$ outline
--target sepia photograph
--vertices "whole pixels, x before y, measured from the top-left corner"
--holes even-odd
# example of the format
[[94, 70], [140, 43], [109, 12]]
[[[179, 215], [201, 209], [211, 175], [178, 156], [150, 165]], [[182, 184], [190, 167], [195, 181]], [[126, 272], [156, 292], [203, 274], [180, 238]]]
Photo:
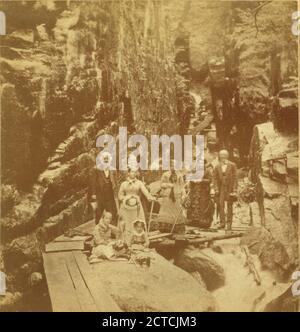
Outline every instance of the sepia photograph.
[[178, 313], [172, 320], [157, 314], [146, 326], [162, 327], [197, 326], [196, 316], [179, 316], [188, 313], [224, 312], [300, 312], [299, 218], [298, 211], [299, 178], [298, 49], [300, 30], [300, 8], [297, 0], [246, 1], [224, 0], [0, 0], [1, 213], [0, 226], [0, 312], [91, 312], [112, 313], [102, 321], [102, 327], [126, 327], [134, 330], [139, 322], [117, 318], [119, 313]]

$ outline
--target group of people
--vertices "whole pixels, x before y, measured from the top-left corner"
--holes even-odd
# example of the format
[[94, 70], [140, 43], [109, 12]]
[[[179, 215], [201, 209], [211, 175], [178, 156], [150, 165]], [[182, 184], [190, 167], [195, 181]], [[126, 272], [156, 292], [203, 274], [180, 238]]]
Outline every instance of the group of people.
[[108, 169], [100, 170], [95, 168], [91, 179], [92, 187], [89, 193], [88, 201], [92, 202], [92, 194], [95, 194], [96, 201], [95, 214], [95, 222], [96, 226], [95, 233], [95, 241], [97, 245], [107, 243], [111, 237], [121, 240], [129, 246], [137, 245], [147, 247], [148, 245], [148, 239], [146, 229], [146, 225], [144, 209], [141, 200], [141, 194], [150, 201], [155, 200], [148, 190], [143, 182], [137, 178], [137, 171], [134, 169], [128, 169], [126, 181], [122, 182], [117, 195], [116, 196], [117, 182], [115, 171]]
[[[149, 243], [147, 235], [147, 227], [144, 208], [142, 201], [143, 197], [150, 202], [157, 201], [156, 197], [150, 193], [143, 181], [138, 178], [138, 171], [132, 168], [128, 170], [126, 180], [122, 182], [116, 195], [117, 188], [116, 173], [108, 169], [100, 170], [95, 168], [92, 178], [93, 188], [89, 196], [90, 201], [93, 193], [96, 199], [95, 218], [95, 223], [100, 230], [97, 230], [97, 235], [101, 234], [104, 241], [111, 237], [113, 232], [116, 238], [120, 239], [129, 246], [136, 245], [147, 247]], [[210, 198], [215, 200], [218, 209], [220, 222], [219, 228], [224, 228], [231, 229], [233, 217], [233, 204], [237, 195], [237, 169], [235, 164], [228, 159], [229, 155], [227, 150], [220, 150], [217, 165], [213, 168], [212, 179], [210, 186]], [[174, 231], [174, 225], [185, 225], [187, 215], [185, 211], [183, 202], [189, 194], [189, 185], [185, 180], [184, 174], [174, 169], [174, 163], [171, 163], [170, 170], [163, 173], [160, 183], [160, 209], [158, 215], [158, 219], [171, 226], [168, 231]], [[102, 242], [98, 235], [97, 243]]]

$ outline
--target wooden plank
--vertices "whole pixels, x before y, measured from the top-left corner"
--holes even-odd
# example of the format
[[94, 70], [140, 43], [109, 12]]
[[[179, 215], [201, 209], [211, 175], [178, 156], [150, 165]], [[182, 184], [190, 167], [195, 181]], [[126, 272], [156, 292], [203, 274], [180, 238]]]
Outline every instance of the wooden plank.
[[[111, 262], [122, 262], [120, 263], [124, 262], [128, 263], [128, 259], [124, 258], [112, 258], [108, 260], [110, 261]], [[107, 262], [107, 260], [102, 260], [104, 259], [99, 258], [95, 258], [91, 260], [90, 263], [91, 265], [99, 263], [103, 263], [105, 261]]]
[[74, 229], [84, 233], [89, 233], [93, 234], [95, 226], [95, 221], [93, 220], [91, 220], [89, 221], [74, 228]]
[[72, 252], [66, 252], [65, 254], [67, 263], [67, 267], [74, 285], [78, 301], [83, 312], [97, 312], [97, 307], [89, 290], [82, 276]]
[[70, 237], [63, 235], [61, 235], [59, 236], [52, 241], [55, 242], [69, 242], [84, 241], [86, 240], [91, 237], [89, 236], [82, 236], [78, 235], [76, 236]]
[[150, 241], [151, 240], [158, 239], [160, 238], [167, 237], [172, 235], [172, 233], [158, 233], [160, 234], [151, 235], [148, 237]]
[[69, 242], [51, 242], [47, 244], [46, 243], [45, 250], [47, 253], [52, 252], [72, 251], [75, 250], [83, 250], [84, 248], [84, 241], [73, 241]]
[[101, 282], [101, 277], [93, 271], [85, 256], [80, 252], [72, 252], [78, 265], [78, 267], [92, 296], [96, 304], [97, 308], [99, 312], [117, 312], [121, 311], [118, 306], [112, 298], [105, 290], [104, 286]]
[[180, 242], [188, 244], [204, 244], [204, 243], [216, 241], [221, 240], [230, 239], [240, 237], [244, 234], [242, 233], [232, 233], [230, 234], [219, 235], [215, 236], [202, 238], [189, 239], [182, 237], [178, 236], [175, 238], [175, 242]]
[[69, 273], [67, 267], [64, 255], [63, 253], [43, 253], [44, 267], [53, 311], [56, 312], [77, 312], [82, 311]]
[[160, 234], [160, 231], [158, 230], [154, 230], [156, 231], [152, 231], [148, 232], [148, 237], [155, 235]]

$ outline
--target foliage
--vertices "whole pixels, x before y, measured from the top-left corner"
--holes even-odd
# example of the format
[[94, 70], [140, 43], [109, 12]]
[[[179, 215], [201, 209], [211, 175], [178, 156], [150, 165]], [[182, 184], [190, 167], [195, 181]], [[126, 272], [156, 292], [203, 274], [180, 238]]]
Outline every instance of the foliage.
[[2, 184], [1, 189], [1, 217], [4, 217], [14, 206], [20, 202], [20, 195], [17, 189], [16, 189], [14, 185]]

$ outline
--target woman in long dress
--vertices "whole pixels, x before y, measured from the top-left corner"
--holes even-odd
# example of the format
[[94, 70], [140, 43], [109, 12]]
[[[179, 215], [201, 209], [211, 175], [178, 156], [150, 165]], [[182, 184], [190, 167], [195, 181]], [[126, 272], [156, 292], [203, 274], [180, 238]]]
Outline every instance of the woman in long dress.
[[184, 190], [185, 184], [183, 176], [179, 171], [175, 171], [173, 164], [171, 164], [171, 169], [163, 174], [161, 180], [161, 194], [162, 198], [160, 212], [159, 210], [158, 222], [161, 224], [160, 228], [167, 232], [174, 231], [176, 228], [176, 232], [184, 232], [186, 220], [183, 209], [181, 205], [184, 194]]
[[128, 243], [130, 242], [130, 239], [133, 232], [133, 223], [137, 220], [141, 220], [145, 222], [145, 215], [143, 207], [141, 201], [141, 195], [143, 195], [150, 201], [155, 199], [149, 192], [145, 186], [143, 182], [137, 179], [137, 172], [131, 168], [128, 172], [127, 178], [121, 185], [119, 191], [118, 197], [120, 202], [119, 218], [119, 225], [123, 234], [124, 241]]
[[197, 226], [201, 228], [210, 228], [213, 220], [214, 210], [214, 203], [210, 195], [213, 169], [213, 166], [205, 161], [205, 167], [203, 179], [198, 182], [194, 182], [192, 180], [189, 184], [189, 193], [188, 195], [189, 205], [187, 208], [187, 217], [193, 226]]

